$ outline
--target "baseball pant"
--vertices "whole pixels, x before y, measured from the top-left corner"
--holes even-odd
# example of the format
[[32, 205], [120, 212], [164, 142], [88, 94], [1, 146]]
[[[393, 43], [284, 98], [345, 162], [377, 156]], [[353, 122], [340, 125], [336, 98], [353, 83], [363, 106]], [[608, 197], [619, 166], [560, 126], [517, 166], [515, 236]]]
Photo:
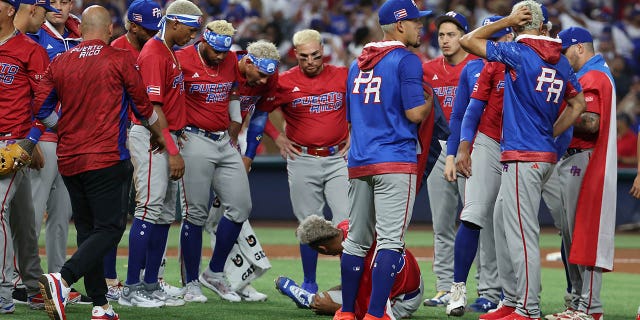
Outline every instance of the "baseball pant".
[[458, 209], [459, 199], [464, 199], [465, 178], [459, 174], [456, 182], [450, 182], [444, 179], [444, 173], [446, 154], [446, 143], [441, 140], [442, 150], [433, 170], [427, 179], [427, 188], [432, 216], [432, 220], [434, 235], [434, 252], [433, 271], [436, 276], [436, 291], [449, 291], [452, 285], [454, 269], [454, 247], [456, 232], [456, 219], [458, 216]]
[[128, 147], [131, 155], [131, 159], [134, 169], [133, 180], [136, 190], [136, 207], [134, 217], [143, 221], [155, 224], [171, 224], [175, 219], [176, 197], [178, 186], [178, 182], [170, 180], [168, 164], [168, 156], [167, 152], [156, 154], [150, 151], [150, 133], [144, 126], [138, 125], [133, 125], [129, 133]]
[[504, 296], [502, 301], [505, 306], [516, 308], [518, 302], [517, 281], [514, 266], [507, 243], [507, 239], [505, 231], [505, 212], [503, 209], [503, 195], [505, 186], [501, 185], [494, 209], [494, 234], [495, 244], [502, 244], [495, 246], [496, 252], [496, 260], [498, 268], [499, 282]]
[[76, 282], [83, 276], [87, 295], [92, 298], [94, 306], [101, 306], [107, 303], [106, 297], [107, 289], [103, 274], [103, 258], [105, 254], [118, 244], [126, 227], [127, 207], [133, 169], [130, 160], [124, 160], [110, 167], [83, 172], [72, 176], [62, 176], [70, 194], [74, 221], [77, 232], [77, 241], [78, 249], [63, 266], [60, 272], [63, 279], [70, 285]]
[[35, 224], [38, 238], [40, 237], [41, 227], [43, 222], [45, 210], [47, 213], [45, 237], [46, 241], [47, 267], [49, 272], [58, 272], [66, 260], [66, 253], [69, 221], [72, 215], [71, 205], [68, 192], [61, 176], [58, 171], [57, 157], [56, 153], [57, 143], [44, 141], [38, 143], [45, 159], [45, 164], [43, 168], [39, 170], [30, 169], [29, 173], [32, 189], [32, 195], [35, 213]]
[[229, 135], [225, 134], [220, 140], [215, 141], [207, 137], [186, 131], [187, 140], [183, 142], [183, 148], [181, 153], [185, 162], [185, 173], [181, 181], [181, 192], [182, 218], [195, 225], [203, 227], [209, 215], [209, 208], [211, 189], [217, 194], [222, 206], [226, 208], [224, 216], [235, 223], [241, 223], [247, 220], [250, 214], [252, 205], [251, 201], [248, 178], [242, 162], [241, 156], [235, 147], [231, 145]]
[[[561, 230], [565, 252], [570, 252], [572, 243], [573, 229], [575, 222], [577, 202], [583, 178], [587, 168], [593, 150], [586, 150], [584, 151], [564, 158], [557, 164], [557, 171], [560, 182], [564, 207], [561, 217]], [[602, 313], [602, 303], [600, 299], [599, 292], [602, 285], [601, 268], [592, 268], [588, 271], [585, 267], [572, 264], [568, 264], [567, 267], [572, 286], [572, 297], [571, 306], [576, 310], [586, 311], [587, 308], [590, 313]], [[584, 297], [588, 301], [581, 301]], [[587, 287], [584, 282], [589, 282]]]
[[478, 132], [473, 145], [473, 150], [471, 154], [472, 166], [472, 176], [467, 179], [465, 190], [465, 204], [460, 216], [461, 220], [470, 222], [482, 228], [480, 232], [478, 251], [478, 269], [479, 279], [477, 288], [479, 295], [493, 302], [500, 301], [501, 290], [498, 280], [498, 271], [496, 259], [496, 248], [494, 236], [493, 217], [494, 207], [501, 183], [502, 165], [500, 161], [500, 146], [498, 142], [482, 133]]
[[325, 157], [318, 157], [306, 154], [302, 154], [292, 159], [287, 159], [287, 167], [291, 201], [294, 214], [299, 221], [303, 221], [307, 216], [314, 215], [324, 216], [323, 211], [326, 202], [331, 209], [333, 226], [348, 218], [349, 206], [348, 192], [349, 188], [347, 165], [343, 156], [336, 155]]
[[404, 238], [406, 229], [411, 219], [415, 198], [416, 174], [383, 174], [350, 179], [349, 197], [351, 204], [351, 211], [349, 217], [349, 232], [347, 238], [343, 243], [344, 253], [364, 258], [373, 243], [375, 237], [377, 250], [385, 249], [389, 250], [402, 251], [404, 247]]
[[564, 213], [563, 202], [560, 177], [558, 173], [558, 165], [554, 169], [552, 174], [543, 187], [542, 193], [542, 197], [546, 205], [549, 210], [551, 215], [554, 222], [554, 226], [558, 229], [561, 229], [561, 217]]
[[[236, 243], [229, 254], [224, 270], [226, 276], [231, 286], [232, 290], [237, 291], [243, 288], [262, 275], [272, 267], [257, 237], [248, 220], [243, 223], [241, 231]], [[211, 248], [215, 248], [216, 237], [215, 232], [216, 232], [218, 223], [225, 211], [224, 206], [212, 207], [204, 229], [211, 235]]]
[[507, 239], [506, 243], [509, 249], [517, 279], [517, 291], [518, 301], [516, 309], [519, 314], [534, 318], [540, 318], [539, 304], [541, 287], [540, 253], [539, 246], [539, 233], [540, 229], [538, 215], [543, 185], [551, 175], [554, 164], [541, 162], [510, 162], [505, 164], [501, 185], [503, 200], [505, 235]]

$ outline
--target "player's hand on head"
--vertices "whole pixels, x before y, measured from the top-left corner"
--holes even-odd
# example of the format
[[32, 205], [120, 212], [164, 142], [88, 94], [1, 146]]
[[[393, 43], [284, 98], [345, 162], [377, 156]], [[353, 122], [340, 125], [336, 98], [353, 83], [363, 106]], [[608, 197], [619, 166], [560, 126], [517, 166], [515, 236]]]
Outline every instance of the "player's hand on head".
[[39, 170], [43, 168], [45, 163], [45, 159], [43, 154], [39, 145], [36, 145], [33, 152], [32, 157], [31, 163], [29, 164], [29, 168], [36, 169], [34, 170]]
[[445, 180], [449, 181], [450, 182], [454, 182], [456, 179], [456, 174], [455, 157], [451, 155], [450, 155], [446, 157], [445, 163], [444, 176]]
[[640, 199], [640, 174], [638, 175], [637, 175], [633, 183], [630, 193], [633, 197]]
[[510, 21], [512, 26], [523, 26], [532, 20], [532, 14], [529, 8], [525, 6], [522, 6], [517, 10], [509, 15]]
[[170, 177], [172, 180], [176, 180], [180, 179], [184, 175], [185, 167], [184, 161], [180, 154], [176, 154], [178, 155], [169, 155], [169, 165]]

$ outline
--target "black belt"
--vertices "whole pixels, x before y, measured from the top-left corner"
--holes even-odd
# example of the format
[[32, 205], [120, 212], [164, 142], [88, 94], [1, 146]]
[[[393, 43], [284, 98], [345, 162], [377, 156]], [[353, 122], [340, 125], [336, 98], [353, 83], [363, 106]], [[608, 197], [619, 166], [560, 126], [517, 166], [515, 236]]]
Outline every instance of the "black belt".
[[208, 131], [192, 126], [186, 126], [183, 130], [187, 132], [189, 132], [206, 137], [215, 141], [219, 141], [223, 139], [226, 135], [226, 131], [216, 132], [212, 132]]
[[586, 149], [573, 148], [569, 148], [568, 150], [567, 148], [566, 154], [567, 156], [571, 156], [582, 152], [586, 150]]

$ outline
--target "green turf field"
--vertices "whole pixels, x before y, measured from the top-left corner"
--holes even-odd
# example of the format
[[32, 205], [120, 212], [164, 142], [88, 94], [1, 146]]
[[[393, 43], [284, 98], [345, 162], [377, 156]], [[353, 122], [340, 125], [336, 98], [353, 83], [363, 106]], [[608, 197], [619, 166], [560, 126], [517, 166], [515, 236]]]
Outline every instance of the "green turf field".
[[[266, 302], [242, 303], [223, 302], [208, 289], [203, 287], [203, 292], [210, 298], [206, 304], [188, 304], [183, 307], [147, 309], [124, 307], [114, 304], [114, 308], [120, 315], [121, 319], [227, 319], [231, 320], [248, 319], [331, 319], [326, 316], [316, 316], [310, 311], [297, 308], [293, 302], [276, 291], [272, 281], [279, 275], [287, 275], [297, 280], [302, 278], [300, 263], [294, 259], [271, 259], [273, 267], [266, 275], [254, 282], [254, 287], [270, 296]], [[640, 275], [614, 273], [604, 274], [603, 298], [607, 320], [634, 320], [640, 300]], [[541, 307], [544, 314], [562, 311], [563, 295], [565, 284], [563, 269], [543, 269], [542, 280], [543, 286]], [[320, 259], [318, 270], [318, 282], [321, 289], [339, 284], [339, 264], [336, 258]], [[296, 244], [292, 228], [257, 228], [256, 231], [263, 244]], [[47, 319], [45, 312], [29, 310], [26, 306], [18, 305], [14, 314], [0, 316], [0, 319]], [[410, 231], [407, 237], [408, 246], [430, 246], [432, 242], [432, 233], [424, 231]], [[443, 308], [435, 308], [421, 307], [413, 318], [418, 319], [447, 319]], [[430, 263], [421, 261], [420, 265], [425, 279], [426, 297], [431, 297], [434, 293], [434, 279]], [[91, 306], [74, 305], [67, 308], [68, 320], [89, 319]], [[640, 236], [632, 235], [622, 235], [617, 238], [616, 248], [640, 248]], [[179, 277], [175, 258], [168, 258], [166, 278], [170, 283], [177, 284]], [[542, 235], [541, 242], [542, 247], [556, 248], [560, 239], [553, 234]], [[117, 269], [122, 278], [126, 272], [126, 257], [118, 258]], [[177, 228], [172, 227], [171, 237], [169, 247], [177, 247]], [[474, 300], [475, 282], [472, 278], [467, 289], [469, 298]], [[468, 313], [462, 319], [477, 319], [478, 314]], [[125, 236], [120, 246], [127, 246]], [[82, 292], [82, 282], [75, 286]], [[208, 257], [204, 257], [203, 268], [208, 262]], [[204, 242], [208, 247], [208, 238], [205, 234]]]

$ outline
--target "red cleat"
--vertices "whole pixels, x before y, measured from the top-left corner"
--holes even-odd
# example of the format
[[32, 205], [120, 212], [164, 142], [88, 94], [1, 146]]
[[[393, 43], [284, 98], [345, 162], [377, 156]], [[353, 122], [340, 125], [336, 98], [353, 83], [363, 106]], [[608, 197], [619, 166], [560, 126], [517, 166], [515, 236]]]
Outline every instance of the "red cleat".
[[515, 312], [515, 308], [513, 307], [506, 306], [502, 305], [501, 307], [492, 312], [487, 313], [480, 316], [479, 319], [484, 320], [494, 320], [501, 319]]
[[341, 308], [337, 310], [333, 318], [333, 320], [356, 320], [355, 313], [351, 312], [344, 312], [343, 313], [342, 308]]

